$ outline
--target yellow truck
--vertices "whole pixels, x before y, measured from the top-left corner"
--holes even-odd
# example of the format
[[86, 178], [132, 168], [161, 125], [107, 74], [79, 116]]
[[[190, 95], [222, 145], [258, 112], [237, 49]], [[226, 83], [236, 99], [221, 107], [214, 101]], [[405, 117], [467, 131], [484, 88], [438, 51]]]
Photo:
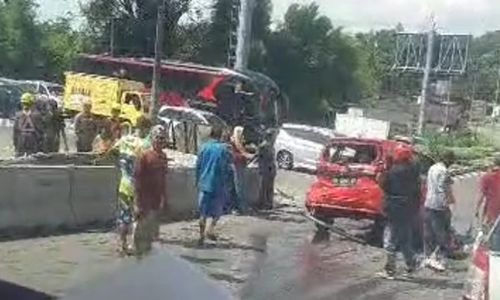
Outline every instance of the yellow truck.
[[66, 80], [63, 106], [66, 113], [71, 115], [82, 111], [82, 103], [87, 100], [92, 103], [92, 113], [98, 116], [106, 117], [111, 115], [111, 111], [113, 106], [119, 105], [121, 109], [121, 118], [135, 126], [138, 118], [144, 112], [145, 104], [149, 106], [151, 100], [151, 95], [144, 92], [144, 84], [139, 82], [118, 78], [95, 75], [91, 74], [67, 72], [65, 75]]

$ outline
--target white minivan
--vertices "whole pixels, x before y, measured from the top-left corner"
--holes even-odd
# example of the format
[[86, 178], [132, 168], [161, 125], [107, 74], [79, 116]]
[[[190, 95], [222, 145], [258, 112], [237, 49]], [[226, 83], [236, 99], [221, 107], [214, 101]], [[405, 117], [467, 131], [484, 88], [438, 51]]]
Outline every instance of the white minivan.
[[279, 168], [288, 170], [298, 168], [310, 170], [315, 170], [320, 157], [321, 152], [329, 141], [337, 136], [332, 129], [312, 126], [299, 124], [285, 123], [279, 130], [276, 140], [275, 145], [276, 161]]

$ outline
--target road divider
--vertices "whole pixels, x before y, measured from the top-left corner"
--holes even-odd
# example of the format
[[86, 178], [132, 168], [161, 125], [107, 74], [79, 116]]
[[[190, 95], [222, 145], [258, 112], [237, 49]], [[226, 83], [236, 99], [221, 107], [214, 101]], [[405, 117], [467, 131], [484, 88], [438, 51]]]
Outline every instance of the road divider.
[[60, 166], [18, 165], [0, 166], [0, 187], [2, 191], [0, 195], [0, 231], [3, 235], [36, 234], [41, 231], [57, 231], [55, 230], [84, 227], [93, 224], [103, 224], [108, 223], [114, 219], [117, 206], [116, 198], [117, 194], [118, 173], [113, 166], [76, 166], [72, 165]]
[[[102, 227], [107, 224], [113, 224], [118, 211], [117, 191], [119, 179], [119, 170], [113, 165], [45, 165], [23, 164], [0, 165], [0, 236], [18, 236], [60, 233], [69, 230]], [[198, 194], [195, 182], [195, 169], [188, 167], [174, 167], [169, 170], [167, 178], [168, 207], [165, 213], [165, 220], [170, 221], [192, 218], [196, 213]], [[245, 177], [247, 201], [251, 204], [257, 203], [258, 199], [260, 182], [257, 168], [248, 168]]]

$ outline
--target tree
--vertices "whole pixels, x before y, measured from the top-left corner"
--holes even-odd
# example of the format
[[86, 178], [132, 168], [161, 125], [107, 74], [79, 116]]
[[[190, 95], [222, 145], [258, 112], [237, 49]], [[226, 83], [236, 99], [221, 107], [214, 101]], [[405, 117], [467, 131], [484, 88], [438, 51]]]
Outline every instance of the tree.
[[70, 19], [61, 18], [56, 20], [43, 23], [39, 25], [41, 34], [43, 38], [40, 45], [42, 53], [44, 57], [43, 64], [43, 77], [49, 79], [62, 80], [63, 72], [69, 70], [72, 63], [80, 52], [84, 49], [84, 37], [78, 32], [71, 29]]
[[4, 4], [0, 3], [0, 59], [0, 72], [7, 76], [18, 77], [34, 77], [38, 76], [40, 72], [39, 68], [41, 56], [39, 51], [40, 39], [40, 33], [34, 20], [36, 16], [35, 10], [36, 6], [32, 0], [20, 0], [5, 2]]
[[[233, 9], [239, 5], [235, 0], [215, 0], [213, 4], [212, 11], [211, 20], [202, 55], [202, 61], [209, 64], [216, 65], [225, 65], [228, 57], [229, 43], [229, 39], [231, 31], [236, 31], [238, 20], [237, 10]], [[255, 6], [252, 17], [252, 34], [251, 43], [250, 66], [260, 68], [262, 60], [262, 56], [265, 51], [265, 40], [268, 36], [270, 30], [269, 28], [271, 21], [272, 6], [270, 0], [255, 0]]]
[[[93, 38], [95, 51], [102, 51], [109, 50], [109, 42], [111, 35], [111, 24], [114, 25], [114, 35], [117, 54], [153, 56], [156, 32], [156, 26], [157, 12], [159, 1], [155, 0], [92, 0], [80, 7], [87, 21], [87, 26]], [[165, 48], [167, 56], [172, 54], [176, 51], [173, 47], [169, 47], [175, 36], [179, 20], [189, 9], [190, 0], [166, 0], [165, 21]]]
[[265, 56], [267, 52], [267, 44], [271, 31], [270, 27], [271, 23], [272, 5], [271, 0], [256, 0], [256, 4], [254, 9], [252, 21], [252, 33], [251, 46], [249, 60], [249, 68], [259, 71], [266, 72], [266, 67]]
[[467, 72], [465, 76], [456, 80], [455, 87], [463, 87], [459, 94], [470, 99], [478, 99], [492, 101], [496, 100], [497, 81], [500, 77], [499, 71], [500, 69], [500, 31], [486, 33], [482, 36], [475, 38], [471, 41], [469, 55], [469, 62]]
[[342, 33], [341, 28], [333, 28], [330, 19], [319, 14], [317, 5], [313, 3], [308, 5], [291, 4], [285, 15], [284, 21], [270, 37], [267, 47], [267, 57], [268, 73], [278, 82], [281, 87], [290, 96], [292, 117], [299, 118], [314, 118], [321, 115], [324, 102], [329, 106], [336, 106], [359, 98], [359, 82], [355, 75], [359, 63], [353, 41]]

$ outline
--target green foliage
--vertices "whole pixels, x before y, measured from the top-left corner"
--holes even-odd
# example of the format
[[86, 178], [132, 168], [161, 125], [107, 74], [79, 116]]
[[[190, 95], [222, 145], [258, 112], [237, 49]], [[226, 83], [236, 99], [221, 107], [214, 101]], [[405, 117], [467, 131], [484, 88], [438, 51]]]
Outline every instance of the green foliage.
[[500, 32], [496, 31], [487, 33], [481, 36], [475, 37], [470, 41], [469, 62], [466, 75], [456, 79], [454, 83], [454, 94], [465, 99], [478, 99], [493, 102], [496, 98], [497, 81], [500, 77]]
[[37, 66], [40, 62], [40, 51], [39, 53], [40, 37], [39, 30], [35, 23], [35, 3], [31, 0], [20, 0], [16, 1], [11, 1], [4, 3], [0, 2], [0, 58], [0, 72], [6, 76], [20, 77], [21, 76], [37, 76], [39, 72]]
[[483, 159], [492, 156], [496, 149], [487, 141], [475, 135], [469, 133], [463, 134], [452, 134], [450, 135], [433, 133], [425, 135], [422, 139], [425, 153], [426, 152], [435, 159], [439, 158], [444, 152], [450, 150], [454, 152], [459, 162], [463, 162]]
[[[208, 33], [204, 37], [204, 44], [203, 51], [200, 55], [200, 60], [207, 64], [224, 66], [227, 62], [228, 55], [230, 31], [235, 30], [235, 24], [232, 24], [232, 18], [238, 19], [238, 15], [232, 17], [232, 6], [234, 1], [230, 0], [214, 0], [212, 6], [212, 13]], [[262, 64], [265, 48], [264, 44], [269, 34], [270, 29], [272, 5], [270, 0], [256, 0], [252, 18], [252, 31], [251, 46], [252, 50], [250, 60], [250, 65], [256, 69], [260, 69], [264, 67]]]
[[30, 79], [40, 78], [52, 80], [61, 78], [62, 72], [68, 69], [70, 64], [75, 56], [82, 48], [80, 35], [72, 30], [68, 19], [60, 19], [52, 22], [40, 23], [36, 22], [36, 16], [35, 12], [36, 6], [32, 0], [17, 0], [19, 1], [0, 2], [0, 75], [8, 77]]
[[[404, 96], [408, 99], [419, 93], [420, 81], [419, 76], [397, 74], [392, 69], [395, 41], [395, 33], [404, 30], [400, 24], [396, 28], [348, 35], [340, 27], [336, 27], [329, 18], [320, 14], [318, 5], [313, 3], [305, 5], [293, 4], [289, 7], [282, 21], [271, 28], [272, 0], [257, 0], [252, 22], [252, 32], [249, 68], [266, 74], [273, 78], [290, 98], [292, 118], [313, 121], [319, 119], [325, 110], [368, 99], [374, 101], [387, 94]], [[81, 32], [72, 30], [68, 18], [42, 23], [37, 21], [35, 0], [0, 1], [0, 77], [61, 79], [63, 71], [67, 70], [78, 53], [82, 51], [101, 53], [110, 51], [111, 27], [114, 26], [115, 53], [119, 55], [138, 56], [153, 56], [156, 31], [158, 0], [83, 0], [81, 9], [87, 25]], [[231, 23], [231, 0], [217, 0], [207, 1], [212, 9], [210, 19], [203, 19], [204, 12], [198, 12], [193, 18], [190, 8], [191, 0], [167, 0], [165, 15], [165, 57], [222, 66], [226, 64]], [[473, 39], [471, 43], [469, 66], [466, 76], [454, 79], [454, 95], [466, 99], [472, 98], [494, 100], [500, 65], [500, 32], [492, 32]], [[430, 148], [437, 152], [443, 147], [463, 147], [472, 146], [478, 141], [462, 138], [429, 137]]]
[[334, 28], [329, 18], [320, 15], [316, 3], [307, 5], [292, 4], [285, 15], [284, 22], [270, 35], [267, 45], [267, 71], [278, 83], [290, 97], [292, 112], [292, 116], [296, 118], [316, 118], [322, 115], [322, 103], [327, 102], [331, 107], [347, 101], [355, 101], [359, 96], [359, 83], [355, 75], [359, 62], [353, 41], [342, 32], [341, 28]]
[[67, 19], [57, 19], [59, 20], [44, 23], [40, 25], [41, 34], [44, 38], [41, 42], [41, 50], [45, 58], [43, 68], [45, 71], [44, 78], [49, 78], [53, 77], [56, 81], [62, 81], [63, 72], [69, 70], [72, 63], [76, 57], [84, 48], [84, 42], [81, 36], [76, 32], [71, 29], [70, 21]]
[[[157, 0], [91, 0], [83, 3], [81, 9], [87, 21], [87, 29], [90, 34], [93, 46], [93, 50], [99, 52], [106, 52], [110, 50], [109, 42], [111, 38], [111, 29], [113, 24], [114, 30], [114, 36], [116, 48], [116, 54], [133, 55], [153, 56], [156, 32], [156, 25], [158, 2]], [[189, 9], [190, 0], [167, 0], [166, 3], [164, 28], [165, 28], [165, 53], [170, 56], [174, 54], [175, 48], [171, 46], [175, 39], [179, 20]]]

